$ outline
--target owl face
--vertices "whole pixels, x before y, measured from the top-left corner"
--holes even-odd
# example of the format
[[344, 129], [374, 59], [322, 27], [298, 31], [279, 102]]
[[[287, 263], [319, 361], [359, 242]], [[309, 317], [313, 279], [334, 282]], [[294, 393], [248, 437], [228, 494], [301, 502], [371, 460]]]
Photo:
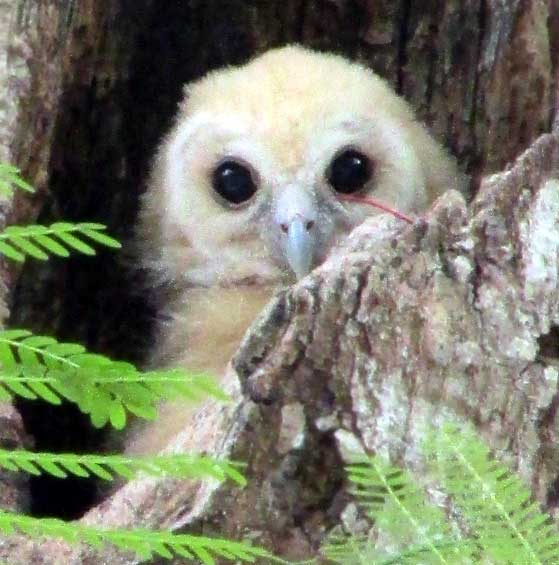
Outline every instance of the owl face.
[[372, 207], [343, 200], [346, 195], [369, 195], [406, 213], [423, 210], [434, 196], [457, 183], [453, 164], [414, 118], [405, 102], [396, 96], [384, 81], [365, 68], [333, 55], [318, 54], [296, 46], [271, 51], [245, 66], [213, 73], [188, 88], [174, 128], [161, 146], [143, 208], [143, 225], [157, 245], [151, 264], [166, 278], [192, 285], [280, 284], [303, 276], [325, 259], [333, 246], [340, 243], [368, 215], [379, 213]]

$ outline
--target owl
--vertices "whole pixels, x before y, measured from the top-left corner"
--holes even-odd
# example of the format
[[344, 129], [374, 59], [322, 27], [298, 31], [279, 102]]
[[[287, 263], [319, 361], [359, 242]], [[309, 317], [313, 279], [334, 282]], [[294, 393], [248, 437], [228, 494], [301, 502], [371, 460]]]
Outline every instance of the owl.
[[245, 65], [212, 72], [188, 86], [171, 131], [161, 142], [142, 204], [139, 224], [145, 266], [170, 290], [164, 308], [168, 315], [161, 325], [156, 357], [160, 363], [221, 375], [248, 326], [278, 288], [299, 280], [324, 260], [335, 245], [342, 244], [353, 228], [378, 210], [346, 197], [368, 195], [405, 213], [419, 213], [444, 191], [458, 186], [459, 178], [454, 162], [415, 118], [410, 108], [384, 80], [365, 67], [333, 54], [318, 53], [296, 45], [268, 51]]

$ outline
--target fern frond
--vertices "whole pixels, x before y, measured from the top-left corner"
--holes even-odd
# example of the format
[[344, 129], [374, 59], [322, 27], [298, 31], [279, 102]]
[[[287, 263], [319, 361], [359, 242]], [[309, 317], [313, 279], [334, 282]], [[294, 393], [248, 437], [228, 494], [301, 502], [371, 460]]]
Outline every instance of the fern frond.
[[[424, 491], [413, 480], [409, 473], [402, 469], [390, 465], [377, 456], [360, 458], [353, 464], [347, 467], [348, 477], [353, 487], [350, 491], [375, 523], [376, 528], [395, 541], [396, 546], [407, 546], [416, 545], [421, 553], [421, 561], [432, 563], [456, 563], [458, 557], [464, 558], [467, 547], [452, 531], [443, 512], [427, 502]], [[405, 540], [407, 531], [409, 540]]]
[[530, 492], [510, 470], [491, 456], [488, 448], [477, 436], [471, 428], [461, 429], [453, 425], [446, 425], [426, 443], [425, 452], [433, 462], [436, 475], [461, 512], [472, 533], [488, 557], [498, 562], [544, 564], [559, 563], [559, 535], [549, 516], [540, 511], [538, 504], [532, 502]]
[[371, 565], [381, 563], [384, 556], [384, 553], [376, 549], [374, 543], [368, 536], [355, 534], [351, 535], [347, 535], [340, 532], [332, 532], [328, 536], [320, 549], [321, 554], [331, 562], [342, 565]]
[[87, 353], [81, 345], [70, 343], [61, 343], [49, 336], [35, 336], [26, 330], [0, 330], [0, 400], [6, 400], [15, 395], [32, 400], [39, 398], [53, 404], [60, 404], [63, 399], [76, 403], [81, 411], [89, 415], [94, 426], [101, 427], [109, 423], [118, 430], [126, 425], [126, 411], [145, 419], [155, 419], [159, 400], [178, 398], [197, 400], [210, 396], [222, 401], [228, 398], [208, 376], [192, 374], [180, 369], [140, 372], [130, 363], [115, 361], [102, 355]]
[[[377, 549], [372, 541], [365, 536], [347, 535], [329, 536], [320, 552], [330, 561], [336, 564], [345, 565], [424, 565], [441, 563], [432, 551], [433, 542], [428, 545], [412, 544], [399, 551], [386, 551]], [[457, 543], [455, 539], [446, 540], [442, 539], [434, 544], [440, 553], [449, 556], [449, 561], [454, 564], [464, 563], [472, 564], [471, 557], [475, 549], [474, 544], [466, 540]]]
[[[375, 565], [423, 565], [441, 563], [433, 554], [431, 547], [432, 543], [428, 545], [413, 544], [405, 548], [399, 553], [378, 561]], [[457, 564], [471, 565], [478, 562], [473, 558], [478, 548], [471, 540], [462, 540], [458, 541], [452, 538], [445, 540], [444, 538], [434, 543], [440, 554], [447, 556], [450, 563]], [[370, 561], [366, 565], [372, 565]]]
[[211, 478], [221, 481], [229, 479], [244, 487], [247, 482], [238, 470], [239, 464], [207, 457], [182, 454], [133, 457], [118, 455], [88, 455], [39, 453], [22, 450], [0, 450], [0, 467], [12, 471], [23, 471], [37, 476], [44, 472], [59, 478], [66, 478], [69, 474], [81, 477], [88, 477], [93, 475], [105, 480], [112, 480], [118, 476], [130, 479], [137, 473], [142, 472], [152, 476], [167, 476], [181, 478]]
[[34, 193], [34, 188], [23, 179], [21, 175], [20, 170], [16, 167], [7, 163], [2, 162], [0, 165], [0, 196], [3, 196], [7, 198], [11, 197], [15, 189], [18, 188], [30, 193]]
[[167, 559], [179, 557], [194, 561], [198, 560], [207, 565], [213, 565], [219, 557], [227, 560], [254, 563], [259, 559], [269, 562], [285, 563], [284, 561], [274, 557], [265, 549], [245, 543], [216, 538], [183, 534], [175, 534], [165, 531], [152, 531], [144, 529], [121, 529], [107, 530], [76, 523], [68, 523], [54, 518], [33, 518], [13, 513], [0, 511], [0, 531], [9, 536], [17, 531], [33, 537], [48, 536], [61, 538], [72, 544], [83, 543], [99, 548], [106, 543], [114, 545], [123, 550], [133, 552], [142, 559], [148, 559], [157, 556]]
[[50, 254], [65, 258], [70, 256], [70, 251], [77, 251], [87, 255], [96, 255], [96, 250], [83, 240], [89, 240], [101, 245], [117, 249], [121, 247], [120, 243], [105, 233], [106, 225], [95, 223], [75, 223], [58, 222], [48, 226], [35, 225], [17, 226], [8, 226], [0, 235], [0, 253], [15, 261], [21, 262], [28, 256], [41, 260], [47, 260]]

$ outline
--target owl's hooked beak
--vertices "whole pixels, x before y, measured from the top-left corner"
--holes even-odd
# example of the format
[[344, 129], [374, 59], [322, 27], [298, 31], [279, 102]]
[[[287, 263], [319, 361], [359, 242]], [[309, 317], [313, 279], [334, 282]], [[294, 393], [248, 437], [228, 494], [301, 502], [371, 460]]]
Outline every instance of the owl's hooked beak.
[[318, 241], [316, 230], [317, 211], [313, 196], [297, 185], [289, 185], [281, 193], [276, 204], [274, 219], [280, 231], [279, 238], [284, 257], [297, 278], [300, 279], [309, 273], [313, 267], [317, 249]]

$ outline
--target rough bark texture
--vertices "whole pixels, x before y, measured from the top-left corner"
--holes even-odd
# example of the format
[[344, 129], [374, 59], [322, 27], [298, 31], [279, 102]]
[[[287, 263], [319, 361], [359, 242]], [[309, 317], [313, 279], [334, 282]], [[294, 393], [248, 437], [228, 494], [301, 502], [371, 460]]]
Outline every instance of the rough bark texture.
[[[239, 62], [268, 47], [294, 41], [340, 52], [363, 61], [388, 79], [457, 155], [478, 194], [469, 211], [458, 194], [448, 193], [424, 219], [409, 227], [387, 218], [373, 219], [357, 229], [349, 247], [295, 287], [280, 294], [249, 332], [233, 364], [242, 384], [231, 407], [204, 406], [189, 432], [175, 441], [174, 448], [197, 448], [248, 462], [249, 486], [240, 492], [230, 485], [200, 487], [186, 481], [143, 479], [133, 481], [86, 515], [84, 522], [105, 525], [162, 527], [242, 537], [246, 535], [288, 557], [304, 557], [313, 552], [327, 529], [339, 522], [346, 504], [342, 471], [344, 447], [349, 441], [419, 471], [418, 446], [427, 428], [447, 418], [473, 422], [497, 454], [521, 474], [542, 504], [555, 513], [559, 501], [557, 395], [559, 364], [559, 180], [559, 141], [551, 132], [558, 100], [559, 5], [551, 0], [500, 2], [430, 0], [409, 2], [331, 0], [274, 2], [210, 1], [159, 4], [144, 0], [114, 2], [111, 9], [93, 0], [79, 2], [66, 39], [61, 39], [59, 7], [45, 0], [30, 11], [26, 29], [8, 39], [9, 93], [0, 110], [0, 144], [10, 148], [8, 154], [42, 190], [31, 205], [18, 201], [13, 216], [26, 221], [38, 214], [43, 221], [59, 217], [105, 221], [121, 238], [129, 235], [150, 153], [173, 113], [183, 82], [223, 64]], [[95, 262], [80, 260], [38, 268], [31, 264], [19, 281], [12, 321], [122, 357], [141, 360], [150, 311], [130, 289], [132, 283], [123, 266], [109, 253]], [[0, 560], [10, 563], [133, 563], [134, 559], [109, 550], [101, 555], [53, 541], [36, 543], [14, 538], [0, 546]], [[53, 435], [52, 416], [29, 406], [23, 410], [30, 432], [40, 438], [39, 427]], [[530, 149], [510, 169], [500, 172], [530, 145]], [[13, 13], [0, 0], [0, 18]]]
[[[509, 171], [486, 178], [469, 214], [461, 197], [452, 191], [443, 196], [428, 215], [410, 228], [387, 216], [371, 219], [353, 233], [351, 244], [300, 283], [277, 296], [246, 337], [231, 366], [231, 383], [237, 371], [243, 391], [234, 391], [235, 402], [226, 408], [207, 404], [193, 419], [193, 426], [174, 442], [173, 449], [199, 449], [248, 462], [249, 486], [241, 491], [227, 484], [217, 487], [167, 479], [139, 479], [129, 483], [84, 518], [84, 523], [117, 526], [151, 526], [241, 536], [249, 530], [257, 541], [288, 557], [299, 558], [311, 555], [328, 527], [336, 523], [348, 501], [344, 499], [342, 465], [349, 446], [385, 455], [415, 472], [421, 472], [420, 445], [427, 432], [445, 421], [473, 421], [492, 449], [530, 484], [537, 499], [553, 513], [557, 508], [558, 452], [556, 411], [559, 374], [559, 348], [556, 342], [540, 353], [540, 339], [559, 323], [559, 143], [555, 135], [544, 135]], [[87, 549], [66, 548], [52, 542], [52, 554], [43, 547], [26, 546], [33, 563], [52, 563], [63, 554], [65, 563], [134, 563], [138, 560], [109, 551], [100, 556]]]

